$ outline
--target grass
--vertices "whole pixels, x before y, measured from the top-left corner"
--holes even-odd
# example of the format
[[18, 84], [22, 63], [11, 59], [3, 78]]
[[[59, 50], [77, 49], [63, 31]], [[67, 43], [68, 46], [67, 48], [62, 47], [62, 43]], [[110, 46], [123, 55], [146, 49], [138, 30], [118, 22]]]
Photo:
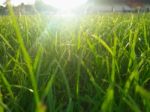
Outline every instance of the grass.
[[149, 112], [150, 108], [150, 48], [150, 13], [141, 13], [137, 14], [128, 13], [124, 14], [120, 13], [109, 13], [97, 15], [91, 15], [67, 17], [62, 16], [58, 17], [38, 15], [22, 16], [15, 16], [10, 9], [10, 16], [6, 16], [0, 17], [0, 112], [8, 111], [9, 112], [67, 112], [99, 112], [97, 111], [106, 112], [124, 112], [128, 111], [139, 112]]

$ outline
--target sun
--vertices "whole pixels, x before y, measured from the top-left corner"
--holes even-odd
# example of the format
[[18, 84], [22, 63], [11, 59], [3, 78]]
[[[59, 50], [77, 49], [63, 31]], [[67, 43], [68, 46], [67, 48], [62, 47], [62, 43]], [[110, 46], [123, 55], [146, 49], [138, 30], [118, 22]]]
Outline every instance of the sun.
[[87, 2], [87, 0], [43, 0], [45, 3], [51, 5], [56, 8], [59, 9], [63, 10], [67, 10], [75, 8]]

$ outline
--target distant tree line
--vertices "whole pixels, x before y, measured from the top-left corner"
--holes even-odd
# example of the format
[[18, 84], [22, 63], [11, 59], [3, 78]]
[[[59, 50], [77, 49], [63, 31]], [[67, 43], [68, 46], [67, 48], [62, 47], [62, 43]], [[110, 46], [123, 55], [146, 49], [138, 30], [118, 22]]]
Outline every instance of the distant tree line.
[[115, 6], [115, 4], [122, 5], [120, 4], [124, 5], [123, 4], [127, 6], [128, 7], [129, 7], [127, 10], [125, 9], [120, 10], [120, 11], [125, 12], [150, 12], [150, 0], [89, 0], [87, 1], [93, 3], [97, 5], [98, 4], [107, 4], [112, 5], [112, 12], [113, 10], [114, 12], [113, 8], [114, 10], [113, 6]]
[[[35, 4], [31, 5], [29, 5], [22, 3], [21, 4], [17, 6], [13, 6], [14, 13], [17, 15], [31, 15], [39, 13], [46, 14], [53, 14], [57, 12], [57, 11], [58, 10], [53, 7], [45, 4], [40, 0], [36, 0]], [[90, 0], [88, 1], [89, 3], [92, 2], [98, 4], [100, 2], [110, 3], [111, 5], [112, 1], [114, 3], [122, 2], [126, 3], [129, 7], [134, 9], [135, 10], [130, 10], [124, 9], [122, 6], [122, 9], [118, 11], [126, 12], [129, 11], [140, 12], [138, 11], [143, 12], [148, 12], [150, 11], [150, 7], [145, 7], [145, 5], [143, 6], [142, 4], [150, 3], [150, 0]], [[91, 7], [88, 7], [84, 6], [87, 8], [82, 7], [76, 10], [75, 13], [84, 13], [84, 12], [88, 13], [93, 12], [93, 13], [95, 12], [91, 11], [95, 9]], [[9, 13], [7, 6], [8, 7], [7, 3], [5, 3], [5, 5], [6, 6], [0, 6], [0, 15], [8, 15]], [[112, 10], [108, 10], [110, 11], [114, 11], [112, 12], [117, 11], [112, 5]], [[102, 10], [96, 10], [96, 12], [100, 12]], [[127, 4], [129, 2], [132, 4]], [[107, 9], [106, 11], [108, 11]]]
[[132, 2], [139, 2], [143, 3], [150, 4], [150, 0], [88, 0], [90, 3], [91, 1], [96, 3], [100, 3], [105, 1], [106, 2], [125, 2], [123, 3]]
[[[42, 1], [38, 0], [34, 3], [36, 4], [31, 5], [22, 3], [20, 5], [16, 6], [12, 6], [13, 10], [16, 15], [25, 14], [29, 14], [44, 13], [49, 13], [57, 11], [54, 7], [44, 4]], [[7, 3], [3, 3], [5, 4], [5, 6], [1, 6], [0, 4], [0, 15], [8, 15], [9, 14], [8, 7]]]

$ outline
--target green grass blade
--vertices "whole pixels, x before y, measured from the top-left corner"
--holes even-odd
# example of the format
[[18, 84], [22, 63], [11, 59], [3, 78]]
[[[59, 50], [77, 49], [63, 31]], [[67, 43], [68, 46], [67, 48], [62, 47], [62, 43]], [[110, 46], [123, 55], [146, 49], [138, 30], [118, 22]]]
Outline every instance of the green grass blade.
[[12, 19], [12, 23], [15, 30], [17, 36], [18, 42], [22, 51], [24, 58], [25, 62], [26, 61], [28, 69], [29, 70], [31, 83], [34, 91], [34, 95], [36, 104], [38, 107], [38, 105], [40, 101], [39, 100], [39, 96], [37, 86], [36, 77], [35, 79], [33, 68], [31, 59], [24, 44], [24, 42], [20, 32], [18, 24], [12, 8], [10, 4], [10, 2], [8, 2], [8, 6], [10, 15]]
[[114, 97], [114, 91], [112, 87], [108, 88], [106, 96], [103, 103], [101, 107], [101, 111], [104, 112], [112, 112], [112, 108]]
[[150, 101], [150, 92], [146, 90], [142, 87], [138, 85], [136, 87], [136, 92], [140, 94], [140, 95], [146, 99], [149, 99]]
[[3, 101], [3, 97], [0, 89], [0, 112], [4, 112]]
[[91, 35], [105, 48], [113, 57], [113, 52], [106, 42], [101, 38], [95, 35]]
[[5, 76], [0, 70], [0, 77], [1, 77], [4, 84], [5, 84], [6, 88], [8, 91], [12, 99], [14, 99], [15, 98], [13, 92], [11, 88], [11, 86], [8, 81], [5, 77]]
[[7, 46], [12, 50], [14, 51], [13, 47], [11, 45], [5, 37], [1, 34], [0, 33], [0, 38], [2, 38], [2, 39]]
[[96, 89], [100, 90], [101, 93], [105, 94], [105, 92], [96, 82], [91, 72], [86, 66], [83, 60], [82, 59], [81, 63], [83, 67], [84, 67], [87, 72], [88, 75], [91, 82], [95, 87]]

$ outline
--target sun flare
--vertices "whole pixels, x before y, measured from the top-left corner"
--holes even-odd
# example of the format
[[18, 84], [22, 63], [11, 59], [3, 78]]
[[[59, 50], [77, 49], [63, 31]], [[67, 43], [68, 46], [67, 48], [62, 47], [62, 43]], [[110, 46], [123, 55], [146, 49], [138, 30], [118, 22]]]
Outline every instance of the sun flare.
[[87, 0], [42, 0], [47, 4], [52, 5], [52, 6], [62, 10], [67, 10], [75, 8], [87, 2]]

